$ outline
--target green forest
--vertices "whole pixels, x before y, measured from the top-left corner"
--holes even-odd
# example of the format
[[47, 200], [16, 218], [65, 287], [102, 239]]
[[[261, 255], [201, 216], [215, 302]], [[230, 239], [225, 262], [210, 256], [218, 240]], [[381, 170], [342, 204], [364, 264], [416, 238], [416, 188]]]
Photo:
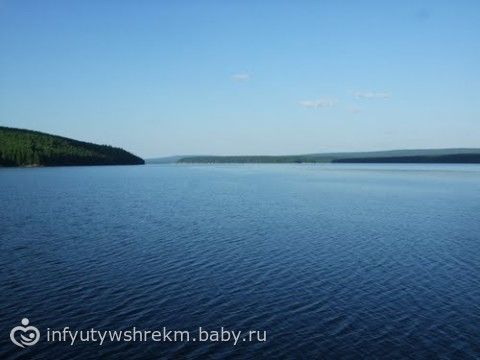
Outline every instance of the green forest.
[[[178, 157], [174, 162], [185, 163], [480, 163], [480, 149], [462, 148], [457, 149], [432, 149], [400, 150], [361, 152], [329, 153], [317, 154], [293, 155], [267, 156], [260, 155], [248, 156], [194, 156]], [[161, 163], [161, 159], [152, 159], [146, 161], [150, 163]]]
[[99, 145], [75, 140], [59, 136], [28, 130], [4, 127], [0, 127], [0, 166], [59, 166], [82, 165], [125, 165], [144, 164], [144, 160], [122, 149], [106, 145]]

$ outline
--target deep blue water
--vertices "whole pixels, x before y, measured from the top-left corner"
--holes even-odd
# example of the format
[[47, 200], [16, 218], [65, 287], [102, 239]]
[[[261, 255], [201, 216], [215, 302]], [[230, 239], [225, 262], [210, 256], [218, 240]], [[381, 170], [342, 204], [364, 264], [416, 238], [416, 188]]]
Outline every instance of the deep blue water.
[[[0, 169], [0, 358], [76, 359], [103, 358], [266, 358], [383, 359], [480, 358], [480, 167], [451, 165], [233, 165], [206, 166], [154, 165], [150, 166]], [[146, 329], [198, 329], [266, 330], [267, 342], [215, 343], [208, 342], [75, 344], [48, 343], [45, 339], [47, 328], [118, 330], [135, 327]], [[10, 343], [9, 332], [26, 316], [42, 335], [38, 344], [22, 349]]]

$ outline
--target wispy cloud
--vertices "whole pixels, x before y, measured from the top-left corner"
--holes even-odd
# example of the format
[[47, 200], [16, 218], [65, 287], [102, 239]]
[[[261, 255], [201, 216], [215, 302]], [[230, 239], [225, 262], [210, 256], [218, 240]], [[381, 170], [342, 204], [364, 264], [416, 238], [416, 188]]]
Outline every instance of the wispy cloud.
[[361, 112], [362, 110], [360, 108], [356, 107], [350, 107], [346, 109], [351, 113], [356, 114], [357, 114]]
[[231, 77], [234, 81], [240, 81], [238, 82], [247, 81], [250, 79], [250, 75], [247, 73], [234, 73], [236, 74], [232, 74]]
[[309, 100], [305, 100], [299, 101], [299, 105], [306, 108], [321, 108], [332, 107], [338, 102], [334, 99], [322, 98], [321, 99]]
[[354, 96], [359, 99], [385, 99], [390, 98], [390, 93], [386, 92], [373, 92], [367, 91], [363, 92], [359, 91], [354, 93]]

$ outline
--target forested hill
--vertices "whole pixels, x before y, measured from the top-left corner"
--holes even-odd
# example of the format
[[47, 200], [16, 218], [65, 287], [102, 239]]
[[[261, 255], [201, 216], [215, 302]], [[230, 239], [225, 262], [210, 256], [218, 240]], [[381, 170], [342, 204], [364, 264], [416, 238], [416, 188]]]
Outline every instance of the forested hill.
[[4, 127], [0, 127], [0, 166], [58, 166], [81, 165], [129, 165], [144, 164], [144, 160], [120, 148], [104, 145], [99, 145], [75, 140], [59, 136], [28, 130]]

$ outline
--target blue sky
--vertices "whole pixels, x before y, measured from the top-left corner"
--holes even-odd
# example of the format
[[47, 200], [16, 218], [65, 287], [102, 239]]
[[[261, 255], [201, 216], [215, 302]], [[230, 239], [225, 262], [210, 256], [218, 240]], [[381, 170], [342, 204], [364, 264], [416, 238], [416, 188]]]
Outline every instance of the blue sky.
[[480, 147], [480, 1], [101, 1], [0, 0], [0, 124], [54, 133], [83, 140], [120, 146], [145, 157], [179, 154], [276, 154], [433, 147]]

